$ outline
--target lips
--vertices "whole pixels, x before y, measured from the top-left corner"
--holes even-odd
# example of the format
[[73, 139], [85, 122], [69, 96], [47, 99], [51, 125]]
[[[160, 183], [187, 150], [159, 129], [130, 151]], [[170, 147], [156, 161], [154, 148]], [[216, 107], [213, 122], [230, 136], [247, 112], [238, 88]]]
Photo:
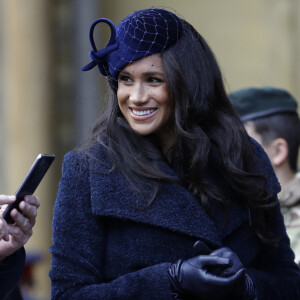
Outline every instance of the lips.
[[135, 115], [139, 116], [143, 116], [148, 115], [155, 111], [155, 109], [140, 110], [136, 110], [132, 109], [132, 113]]
[[136, 109], [130, 108], [131, 112], [131, 115], [134, 119], [139, 120], [144, 120], [150, 118], [156, 113], [157, 109], [158, 108], [148, 108], [140, 109], [142, 108]]

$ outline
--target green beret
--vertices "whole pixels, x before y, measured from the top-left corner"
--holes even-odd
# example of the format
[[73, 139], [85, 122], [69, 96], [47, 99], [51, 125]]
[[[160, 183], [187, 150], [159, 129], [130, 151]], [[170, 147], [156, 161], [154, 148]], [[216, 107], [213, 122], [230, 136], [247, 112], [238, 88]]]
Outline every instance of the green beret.
[[259, 118], [281, 113], [291, 112], [297, 114], [297, 102], [293, 96], [288, 92], [282, 89], [271, 87], [265, 87], [257, 88], [251, 87], [235, 91], [228, 95], [229, 99], [243, 122]]

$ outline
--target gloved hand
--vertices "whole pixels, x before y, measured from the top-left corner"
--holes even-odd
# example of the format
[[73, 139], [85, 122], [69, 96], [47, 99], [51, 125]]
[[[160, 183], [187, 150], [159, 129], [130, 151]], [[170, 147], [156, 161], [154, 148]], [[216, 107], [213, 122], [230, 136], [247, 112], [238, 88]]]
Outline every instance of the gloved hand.
[[[245, 270], [236, 255], [227, 247], [226, 250], [215, 253], [217, 250], [209, 255], [200, 255], [185, 261], [180, 260], [170, 266], [169, 271], [169, 276], [172, 288], [175, 294], [182, 296], [195, 297], [203, 300], [207, 299], [211, 300], [224, 299], [234, 299], [239, 285], [243, 285], [245, 278]], [[223, 255], [229, 257], [220, 257]], [[218, 253], [221, 256], [217, 256]]]
[[237, 255], [230, 249], [226, 247], [221, 247], [223, 248], [220, 248], [211, 252], [210, 255], [215, 256], [217, 256], [229, 259], [230, 263], [227, 267], [227, 268], [222, 270], [218, 275], [222, 277], [227, 277], [232, 275], [238, 272], [243, 267], [241, 262]]
[[[238, 273], [242, 265], [237, 255], [230, 249], [226, 247], [224, 247], [216, 250], [210, 253], [212, 254], [209, 255], [216, 255], [224, 258], [228, 258], [232, 264], [229, 266], [220, 273], [219, 276], [226, 277]], [[236, 297], [239, 299], [249, 300], [256, 299], [256, 295], [254, 285], [252, 280], [249, 275], [245, 272], [244, 280], [243, 280], [242, 284], [236, 286], [235, 293]]]
[[231, 275], [224, 277], [220, 276], [226, 269], [231, 267], [230, 259], [214, 255], [200, 255], [184, 261], [180, 260], [170, 266], [169, 271], [169, 276], [173, 292], [183, 296], [192, 296], [201, 299], [207, 299], [211, 300], [220, 299], [232, 299], [235, 294], [234, 291], [238, 285], [243, 283], [245, 270], [241, 264], [238, 271]]
[[210, 247], [202, 241], [201, 240], [197, 240], [194, 244], [193, 247], [197, 252], [200, 256], [200, 254], [202, 255], [207, 254], [207, 255], [211, 253], [212, 251]]

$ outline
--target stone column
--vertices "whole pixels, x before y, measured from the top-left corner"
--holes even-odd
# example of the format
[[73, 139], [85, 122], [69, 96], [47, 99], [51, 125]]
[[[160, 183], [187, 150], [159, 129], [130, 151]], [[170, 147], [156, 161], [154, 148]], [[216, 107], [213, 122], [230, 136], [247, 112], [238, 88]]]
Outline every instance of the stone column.
[[[27, 1], [19, 0], [2, 0], [1, 5], [1, 74], [3, 81], [1, 87], [1, 141], [2, 189], [0, 193], [13, 194], [16, 190], [32, 164], [38, 153], [50, 153], [54, 151], [52, 138], [53, 132], [53, 112], [51, 104], [51, 95], [52, 89], [50, 77], [51, 61], [51, 35], [49, 15], [49, 1], [31, 0]], [[57, 188], [54, 173], [54, 166], [45, 177], [35, 194], [39, 197], [41, 204], [38, 213], [37, 222], [34, 228], [33, 236], [25, 246], [27, 253], [38, 251], [44, 258], [37, 266], [34, 279], [37, 295], [43, 297], [49, 297], [50, 283], [48, 275], [50, 264], [50, 257], [48, 249], [51, 242], [51, 225], [53, 205]]]

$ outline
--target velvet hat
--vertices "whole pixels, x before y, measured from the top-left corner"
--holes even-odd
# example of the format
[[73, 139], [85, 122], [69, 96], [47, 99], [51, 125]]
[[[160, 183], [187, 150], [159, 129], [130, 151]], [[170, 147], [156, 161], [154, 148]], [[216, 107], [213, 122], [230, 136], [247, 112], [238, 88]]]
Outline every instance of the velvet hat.
[[[93, 61], [81, 69], [87, 71], [97, 66], [103, 76], [109, 76], [117, 80], [119, 72], [132, 62], [150, 55], [160, 53], [169, 47], [177, 41], [182, 30], [182, 24], [180, 19], [173, 13], [164, 9], [152, 8], [133, 12], [124, 19], [115, 27], [111, 20], [103, 18], [96, 20], [91, 26], [89, 36], [92, 49], [90, 52], [90, 57]], [[100, 50], [97, 49], [94, 40], [93, 34], [95, 26], [100, 23], [105, 23], [109, 25], [111, 32], [110, 38], [105, 48]]]
[[293, 96], [287, 91], [283, 89], [271, 87], [262, 87], [258, 88], [254, 87], [249, 87], [251, 88], [247, 88], [235, 91], [228, 95], [231, 102], [243, 122], [268, 116], [281, 113], [297, 113], [297, 102]]

